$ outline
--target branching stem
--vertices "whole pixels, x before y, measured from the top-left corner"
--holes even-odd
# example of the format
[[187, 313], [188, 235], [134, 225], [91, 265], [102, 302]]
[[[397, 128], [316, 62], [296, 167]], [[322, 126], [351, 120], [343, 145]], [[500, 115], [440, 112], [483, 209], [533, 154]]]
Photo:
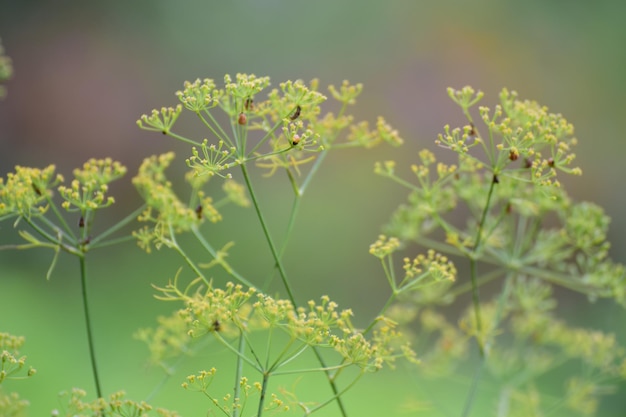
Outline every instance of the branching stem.
[[[242, 164], [241, 166], [244, 179], [254, 207], [261, 225], [267, 242], [271, 252], [288, 296], [293, 306], [297, 308], [297, 304], [283, 265], [280, 254], [277, 250], [262, 212], [247, 169], [246, 165]], [[330, 372], [325, 369], [325, 373], [330, 385], [342, 416], [347, 417], [347, 413], [344, 406], [337, 386]], [[313, 351], [319, 362], [322, 368], [328, 368], [319, 350], [313, 346]]]

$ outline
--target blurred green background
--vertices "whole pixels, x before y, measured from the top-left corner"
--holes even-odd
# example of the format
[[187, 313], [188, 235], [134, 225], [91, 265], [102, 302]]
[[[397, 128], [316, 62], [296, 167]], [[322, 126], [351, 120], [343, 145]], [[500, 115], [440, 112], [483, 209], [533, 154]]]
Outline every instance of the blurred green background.
[[[286, 79], [319, 77], [323, 86], [347, 80], [364, 83], [365, 89], [354, 112], [358, 118], [374, 121], [379, 114], [400, 131], [407, 143], [401, 151], [381, 147], [370, 151], [332, 154], [306, 196], [290, 250], [286, 253], [287, 269], [296, 278], [296, 292], [302, 300], [326, 294], [366, 320], [379, 309], [388, 289], [376, 262], [366, 250], [406, 192], [373, 175], [373, 161], [395, 158], [401, 167], [415, 161], [417, 150], [431, 145], [444, 124], [463, 124], [462, 114], [448, 98], [444, 88], [469, 84], [486, 92], [485, 104], [494, 104], [501, 87], [517, 90], [522, 98], [535, 99], [574, 123], [580, 143], [576, 156], [585, 176], [565, 181], [573, 197], [599, 202], [613, 219], [610, 235], [614, 260], [626, 261], [623, 176], [626, 142], [623, 138], [626, 88], [626, 1], [538, 1], [515, 2], [446, 0], [436, 2], [414, 1], [179, 1], [155, 0], [91, 2], [73, 1], [44, 1], [5, 2], [0, 13], [0, 36], [16, 71], [0, 106], [0, 172], [4, 177], [16, 164], [38, 166], [55, 163], [66, 176], [87, 158], [111, 156], [127, 165], [132, 177], [143, 157], [174, 148], [183, 159], [186, 147], [136, 128], [135, 119], [154, 108], [177, 103], [173, 93], [187, 80], [209, 77], [220, 81], [225, 73], [245, 72], [271, 76], [274, 86]], [[44, 280], [51, 253], [33, 251], [28, 253], [0, 252], [0, 330], [27, 336], [24, 352], [39, 373], [29, 381], [10, 385], [31, 400], [30, 416], [48, 415], [59, 391], [78, 385], [93, 393], [83, 325], [76, 261], [63, 257], [50, 282]], [[163, 284], [176, 273], [181, 261], [167, 252], [147, 256], [131, 245], [98, 252], [89, 265], [96, 337], [104, 391], [124, 388], [135, 398], [144, 398], [159, 381], [160, 373], [143, 367], [147, 351], [130, 336], [137, 328], [153, 325], [155, 315], [172, 308], [153, 299], [150, 283]], [[445, 404], [445, 415], [458, 415], [468, 385], [426, 385], [407, 370], [370, 377], [346, 397], [353, 415], [413, 415], [418, 394]], [[207, 229], [216, 247], [235, 239], [231, 259], [245, 275], [265, 274], [273, 267], [252, 210], [231, 209], [225, 215], [225, 222]], [[610, 303], [588, 304], [582, 296], [562, 294], [559, 310], [574, 324], [615, 330], [624, 343], [624, 312]], [[276, 235], [280, 237], [290, 202], [290, 189], [282, 177], [256, 181]], [[184, 376], [198, 369], [197, 362], [175, 376], [154, 403], [198, 416], [198, 396], [176, 388]], [[113, 186], [118, 203], [99, 219], [101, 229], [141, 203], [127, 180]], [[599, 416], [623, 416], [626, 405], [624, 386], [619, 395], [606, 399]], [[485, 390], [473, 415], [494, 411], [489, 390]], [[11, 224], [0, 224], [0, 244], [17, 240]], [[204, 368], [222, 360], [221, 352], [210, 352], [199, 360]]]

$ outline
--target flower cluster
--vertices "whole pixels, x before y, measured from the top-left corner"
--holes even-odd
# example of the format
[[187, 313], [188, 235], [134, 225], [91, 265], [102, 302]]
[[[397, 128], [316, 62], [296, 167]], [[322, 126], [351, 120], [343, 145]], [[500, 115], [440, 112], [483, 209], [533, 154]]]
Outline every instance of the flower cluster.
[[179, 417], [179, 413], [159, 408], [155, 409], [144, 401], [138, 402], [125, 398], [125, 392], [121, 391], [112, 394], [107, 398], [99, 398], [89, 402], [85, 401], [86, 392], [81, 389], [75, 388], [69, 391], [64, 391], [59, 394], [60, 400], [67, 404], [60, 410], [53, 410], [52, 416], [58, 416], [87, 417], [95, 415], [105, 417], [148, 417], [152, 416], [165, 417]]
[[[187, 163], [198, 176], [215, 175], [230, 178], [232, 168], [254, 161], [257, 165], [268, 170], [268, 176], [280, 169], [286, 170], [292, 174], [300, 174], [300, 167], [316, 160], [316, 154], [331, 147], [374, 146], [384, 141], [396, 146], [403, 142], [398, 133], [383, 118], [379, 118], [373, 130], [364, 122], [350, 128], [353, 118], [344, 114], [347, 106], [354, 104], [362, 89], [362, 84], [352, 85], [346, 81], [338, 88], [330, 85], [329, 92], [342, 106], [338, 114], [330, 112], [322, 115], [321, 104], [328, 98], [318, 91], [319, 82], [314, 80], [307, 84], [300, 80], [283, 82], [269, 92], [265, 98], [260, 95], [270, 84], [269, 77], [258, 77], [253, 74], [237, 74], [234, 78], [228, 75], [224, 76], [224, 88], [219, 88], [214, 80], [207, 79], [185, 82], [182, 90], [175, 93], [181, 103], [175, 107], [164, 107], [140, 118], [137, 122], [140, 128], [164, 133], [193, 146]], [[173, 127], [183, 109], [194, 112], [216, 140], [199, 141], [186, 138], [174, 132]], [[216, 117], [215, 110], [222, 110], [231, 122], [229, 128], [223, 127]], [[345, 132], [344, 140], [340, 142], [340, 135]]]
[[157, 365], [163, 368], [168, 374], [171, 370], [168, 360], [177, 358], [184, 354], [190, 353], [193, 340], [189, 337], [182, 337], [187, 331], [187, 324], [178, 312], [174, 314], [169, 316], [161, 316], [157, 318], [157, 326], [154, 328], [144, 328], [137, 331], [134, 336], [138, 340], [144, 342], [148, 347], [150, 354], [149, 363], [153, 365]]
[[99, 160], [91, 159], [83, 164], [82, 169], [75, 169], [73, 172], [75, 178], [71, 183], [71, 187], [63, 186], [59, 186], [59, 192], [64, 200], [62, 206], [69, 211], [77, 210], [84, 214], [86, 212], [107, 207], [114, 203], [114, 198], [106, 195], [110, 183], [124, 176], [127, 170], [119, 162], [113, 161], [109, 158]]
[[182, 108], [181, 104], [174, 107], [164, 107], [159, 110], [154, 109], [149, 116], [144, 114], [140, 118], [137, 122], [137, 125], [142, 129], [160, 132], [164, 134], [168, 134], [180, 115]]
[[205, 79], [203, 80], [197, 79], [193, 82], [186, 81], [184, 84], [184, 90], [176, 92], [176, 95], [179, 99], [184, 107], [194, 112], [198, 113], [209, 109], [216, 106], [221, 93], [220, 91], [216, 89], [216, 83], [211, 79]]
[[133, 179], [133, 183], [146, 203], [147, 207], [139, 217], [139, 221], [153, 223], [153, 228], [146, 226], [132, 234], [138, 239], [139, 246], [149, 252], [153, 244], [159, 249], [163, 244], [170, 245], [173, 234], [187, 231], [201, 224], [206, 220], [212, 223], [218, 222], [223, 218], [216, 207], [229, 201], [241, 206], [248, 206], [249, 202], [241, 185], [232, 180], [225, 182], [223, 186], [226, 197], [215, 203], [212, 197], [206, 195], [202, 188], [210, 178], [209, 176], [201, 177], [192, 172], [185, 176], [192, 188], [190, 203], [183, 203], [173, 189], [172, 184], [167, 178], [165, 172], [174, 158], [174, 154], [170, 152], [157, 156], [152, 156], [145, 159], [140, 167], [137, 175]]
[[40, 215], [46, 212], [49, 206], [49, 201], [52, 194], [52, 189], [63, 181], [63, 177], [59, 174], [54, 173], [56, 169], [54, 164], [42, 169], [18, 166], [15, 167], [15, 172], [7, 174], [6, 181], [0, 177], [0, 219], [18, 216], [29, 218], [33, 215]]
[[[254, 396], [258, 396], [262, 395], [262, 384], [259, 382], [250, 383], [248, 377], [243, 377], [239, 380], [238, 389], [239, 396], [235, 397], [231, 394], [225, 394], [220, 398], [213, 395], [209, 389], [214, 380], [217, 372], [216, 368], [212, 368], [207, 371], [205, 370], [193, 375], [188, 376], [182, 386], [184, 388], [191, 391], [201, 392], [208, 397], [212, 404], [227, 416], [240, 415], [245, 415], [246, 407], [250, 399]], [[279, 398], [277, 394], [271, 392], [269, 404], [263, 406], [263, 411], [271, 413], [282, 412], [286, 412], [290, 410], [289, 405]]]
[[[482, 107], [480, 111], [490, 138], [486, 142], [473, 122], [462, 130], [447, 127], [436, 143], [457, 153], [460, 157], [457, 166], [438, 163], [434, 154], [426, 150], [419, 152], [421, 163], [410, 167], [417, 178], [417, 185], [398, 176], [394, 162], [377, 163], [376, 172], [410, 189], [408, 201], [396, 210], [386, 231], [404, 241], [411, 240], [429, 245], [428, 237], [438, 229], [446, 235], [445, 243], [450, 254], [460, 254], [502, 266], [506, 269], [530, 277], [536, 277], [541, 267], [540, 278], [588, 294], [590, 298], [611, 297], [622, 303], [626, 303], [626, 269], [608, 259], [606, 232], [609, 221], [601, 208], [589, 203], [574, 203], [555, 179], [557, 170], [580, 175], [580, 170], [569, 167], [573, 157], [569, 150], [577, 142], [572, 136], [573, 128], [561, 115], [550, 113], [535, 102], [518, 100], [516, 94], [503, 90], [500, 96], [501, 103], [492, 111]], [[467, 87], [461, 90], [449, 90], [450, 95], [461, 107], [471, 121], [470, 109], [483, 95]], [[469, 218], [465, 225], [458, 221], [459, 210], [469, 210]], [[542, 219], [557, 216], [559, 225], [544, 226]], [[484, 161], [474, 150], [475, 145], [483, 148], [485, 157]]]
[[397, 250], [400, 246], [400, 240], [394, 237], [389, 238], [384, 235], [379, 235], [377, 241], [370, 245], [369, 253], [373, 255], [380, 259], [382, 259], [388, 256]]
[[[225, 289], [195, 287], [201, 280], [197, 280], [183, 290], [179, 289], [176, 281], [163, 288], [158, 288], [161, 292], [160, 298], [185, 302], [185, 308], [178, 313], [187, 326], [189, 336], [196, 337], [211, 333], [222, 338], [228, 338], [257, 329], [278, 329], [286, 333], [292, 341], [298, 341], [308, 346], [333, 347], [342, 357], [346, 364], [356, 364], [365, 369], [378, 369], [385, 361], [391, 361], [398, 356], [412, 356], [412, 352], [404, 345], [400, 348], [396, 342], [403, 337], [394, 328], [392, 322], [382, 320], [372, 339], [368, 340], [363, 333], [355, 329], [351, 322], [352, 311], [348, 310], [338, 310], [338, 306], [326, 296], [322, 297], [320, 304], [310, 300], [305, 307], [295, 308], [290, 301], [276, 298], [260, 293], [253, 289], [244, 290], [242, 286], [231, 283], [227, 284]], [[169, 330], [163, 329], [143, 334], [167, 334]], [[179, 323], [174, 321], [177, 329]], [[169, 320], [160, 326], [167, 325]]]
[[366, 148], [370, 148], [378, 145], [383, 142], [385, 142], [397, 147], [405, 143], [399, 135], [398, 131], [392, 128], [382, 117], [378, 117], [375, 130], [371, 130], [368, 122], [364, 121], [355, 125], [351, 125], [347, 140], [350, 143], [355, 143]]
[[0, 333], [0, 415], [5, 416], [17, 416], [22, 415], [23, 411], [28, 407], [29, 402], [20, 398], [18, 394], [13, 392], [5, 393], [2, 389], [2, 385], [6, 380], [21, 379], [33, 376], [37, 371], [30, 366], [26, 372], [22, 372], [25, 366], [26, 356], [21, 356], [19, 352], [24, 343], [25, 339], [21, 336], [17, 336], [7, 333]]
[[209, 177], [216, 175], [226, 178], [232, 178], [232, 174], [221, 174], [221, 172], [229, 169], [244, 162], [236, 158], [236, 148], [232, 146], [227, 146], [223, 140], [220, 140], [217, 145], [213, 144], [209, 144], [206, 138], [200, 147], [200, 151], [195, 147], [192, 148], [192, 156], [186, 160], [187, 165], [193, 169], [195, 175], [199, 177], [205, 176]]
[[[11, 335], [7, 333], [0, 333], [0, 385], [7, 379], [14, 379], [21, 372], [25, 365], [27, 357], [19, 355], [19, 350], [24, 342], [24, 338]], [[31, 376], [35, 374], [36, 370], [31, 367], [27, 370], [26, 375]]]

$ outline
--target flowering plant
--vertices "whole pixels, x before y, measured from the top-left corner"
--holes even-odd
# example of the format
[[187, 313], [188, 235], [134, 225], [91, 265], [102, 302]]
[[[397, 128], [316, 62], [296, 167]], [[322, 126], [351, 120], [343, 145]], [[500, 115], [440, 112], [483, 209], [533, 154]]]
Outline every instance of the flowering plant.
[[[327, 96], [319, 91], [319, 82], [288, 81], [269, 91], [270, 78], [241, 74], [225, 77], [221, 88], [212, 78], [187, 82], [176, 95], [180, 103], [142, 115], [136, 124], [142, 129], [158, 132], [188, 145], [185, 198], [179, 183], [168, 179], [165, 171], [174, 161], [174, 152], [146, 157], [132, 181], [145, 203], [100, 234], [93, 235], [96, 214], [116, 202], [108, 193], [110, 183], [124, 177], [128, 169], [112, 159], [92, 159], [73, 172], [74, 178], [68, 185], [53, 165], [40, 169], [19, 166], [0, 181], [0, 220], [12, 220], [25, 241], [5, 248], [48, 248], [55, 253], [47, 277], [51, 278], [57, 257], [64, 252], [77, 258], [96, 399], [86, 401], [87, 393], [79, 388], [62, 393], [64, 406], [55, 415], [146, 416], [177, 416], [176, 412], [153, 407], [146, 402], [126, 399], [123, 391], [104, 396], [93, 333], [98, 325], [90, 319], [87, 266], [90, 251], [134, 239], [146, 253], [172, 249], [196, 277], [188, 282], [176, 274], [166, 285], [154, 285], [157, 298], [177, 305], [172, 314], [158, 318], [155, 327], [140, 329], [135, 336], [148, 347], [150, 363], [162, 368], [168, 378], [175, 374], [180, 358], [220, 346], [234, 356], [234, 368], [210, 364], [181, 381], [183, 388], [206, 396], [208, 412], [236, 417], [289, 413], [307, 415], [334, 407], [339, 416], [351, 415], [343, 395], [364, 376], [404, 360], [417, 372], [441, 378], [456, 372], [471, 357], [477, 366], [466, 398], [459, 400], [459, 415], [469, 416], [480, 385], [488, 373], [499, 388], [495, 400], [498, 416], [537, 415], [560, 408], [593, 416], [605, 380], [626, 377], [626, 353], [611, 334], [570, 326], [555, 313], [555, 285], [586, 294], [590, 299], [609, 298], [626, 305], [625, 267], [609, 260], [606, 235], [609, 219], [596, 204], [572, 201], [560, 183], [560, 174], [581, 175], [581, 170], [573, 165], [574, 129], [564, 118], [531, 101], [519, 100], [516, 93], [502, 90], [499, 106], [475, 108], [483, 95], [469, 87], [447, 91], [467, 119], [467, 125], [456, 128], [445, 126], [435, 143], [440, 150], [457, 155], [455, 164], [440, 163], [432, 150], [422, 150], [406, 174], [392, 161], [377, 162], [374, 172], [409, 190], [407, 202], [399, 206], [369, 252], [381, 262], [381, 274], [390, 287], [389, 298], [363, 328], [354, 325], [351, 309], [342, 309], [327, 296], [301, 304], [283, 259], [304, 194], [329, 153], [355, 147], [371, 148], [379, 144], [402, 145], [402, 138], [382, 117], [372, 126], [347, 114], [363, 87], [347, 83], [327, 88], [339, 111], [326, 111]], [[242, 274], [227, 258], [232, 242], [217, 249], [206, 232], [207, 225], [223, 220], [227, 203], [254, 209], [283, 288], [276, 296], [263, 291], [268, 281]], [[254, 183], [253, 164], [270, 176], [284, 172], [293, 192], [293, 204], [286, 222], [287, 233], [280, 246], [270, 229]], [[304, 398], [287, 389], [272, 391], [276, 377], [321, 374], [329, 388], [329, 396]], [[0, 383], [19, 374], [26, 360], [18, 355], [24, 339], [2, 333], [0, 346], [3, 351]], [[571, 373], [558, 400], [543, 394], [538, 381], [566, 361], [579, 361], [583, 373]], [[176, 124], [182, 111], [193, 113], [212, 139], [194, 139], [178, 133]], [[17, 415], [27, 405], [15, 394], [0, 394], [2, 415]], [[233, 380], [232, 393], [218, 392], [213, 384], [218, 377]], [[210, 275], [219, 268], [231, 281], [219, 286]], [[458, 323], [444, 312], [460, 304]], [[121, 236], [124, 227], [137, 221], [134, 232]], [[206, 185], [217, 181], [222, 186], [219, 194]], [[425, 249], [415, 254], [416, 244]]]

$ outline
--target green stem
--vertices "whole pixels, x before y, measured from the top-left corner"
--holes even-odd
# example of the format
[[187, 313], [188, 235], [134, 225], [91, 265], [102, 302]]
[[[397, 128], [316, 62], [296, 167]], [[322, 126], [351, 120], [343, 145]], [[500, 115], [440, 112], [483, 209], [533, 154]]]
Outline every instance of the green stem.
[[[301, 347], [288, 355], [285, 353], [286, 358], [279, 362], [280, 357], [284, 354], [279, 355], [275, 362], [269, 369], [273, 371], [273, 370], [282, 368], [284, 366], [297, 358], [311, 346], [304, 344]], [[319, 368], [314, 368], [315, 371], [319, 371]], [[337, 369], [332, 367], [328, 370]], [[272, 373], [275, 375], [278, 373], [274, 372]], [[307, 372], [306, 370], [301, 372]], [[298, 373], [297, 371], [292, 373]]]
[[102, 393], [95, 355], [95, 347], [90, 316], [88, 299], [87, 288], [87, 277], [85, 257], [84, 254], [79, 257], [81, 281], [81, 289], [83, 304], [84, 315], [85, 319], [88, 342], [92, 372], [94, 379], [97, 397], [101, 399]]
[[[476, 280], [476, 283], [479, 287], [499, 277], [503, 274], [503, 270], [498, 269], [485, 274]], [[452, 288], [447, 292], [447, 296], [455, 298], [460, 295], [473, 288], [471, 283], [465, 283]]]
[[[293, 228], [295, 224], [295, 219], [300, 206], [301, 198], [298, 188], [293, 188], [296, 193], [289, 218], [288, 223], [287, 230], [285, 236], [281, 244], [279, 255], [281, 260], [287, 247]], [[270, 286], [274, 276], [274, 270], [273, 269], [270, 277], [266, 280], [263, 286], [264, 293]]]
[[[343, 362], [338, 365], [332, 366], [325, 368], [316, 367], [314, 368], [299, 369], [295, 369], [284, 371], [273, 372], [272, 375], [276, 376], [283, 375], [281, 376], [288, 375], [298, 375], [306, 373], [317, 373], [321, 370], [326, 371], [338, 371], [343, 369], [351, 365], [350, 363], [345, 363]], [[282, 362], [279, 366], [283, 366]]]
[[175, 238], [175, 233], [171, 224], [169, 224], [170, 239], [169, 246], [173, 247], [175, 251], [179, 253], [190, 267], [203, 281], [209, 288], [211, 285], [209, 281], [195, 263], [189, 257], [178, 244]]
[[[209, 129], [218, 140], [224, 140], [224, 142], [228, 143], [229, 146], [234, 146], [228, 135], [227, 136], [223, 130], [222, 131], [222, 135], [216, 131], [212, 125], [198, 112], [197, 115], [205, 126]], [[206, 110], [206, 112], [211, 118], [214, 123], [221, 129], [221, 126], [217, 123], [208, 110]]]
[[[243, 331], [240, 331], [238, 350], [240, 354], [237, 357], [236, 370], [235, 374], [234, 395], [233, 400], [240, 398], [240, 390], [241, 386], [240, 383], [242, 375], [243, 369], [243, 353], [245, 346], [245, 340], [243, 336]], [[239, 409], [234, 407], [233, 412], [233, 417], [239, 417]]]
[[129, 236], [125, 236], [105, 241], [94, 246], [93, 244], [89, 244], [89, 248], [92, 250], [98, 248], [106, 247], [128, 242], [136, 239], [134, 236], [130, 235]]
[[282, 120], [278, 120], [270, 130], [265, 133], [265, 134], [259, 141], [247, 154], [249, 156], [253, 155], [261, 146], [271, 138], [275, 137], [274, 132], [283, 124]]
[[[209, 244], [200, 232], [197, 227], [192, 227], [192, 232], [204, 248], [214, 259], [218, 259], [218, 254], [216, 250]], [[230, 265], [224, 265], [224, 263], [220, 263], [220, 266], [225, 269], [227, 273], [234, 277], [236, 280], [250, 288], [254, 288], [255, 286], [236, 271], [231, 268]]]
[[299, 190], [299, 195], [303, 195], [311, 180], [314, 176], [323, 162], [329, 152], [327, 151], [322, 151], [316, 159], [301, 186]]
[[[58, 220], [66, 231], [68, 236], [75, 241], [76, 237], [73, 231], [69, 226], [65, 219], [59, 211], [52, 199], [47, 193], [46, 197], [49, 206], [53, 211]], [[55, 229], [55, 226], [44, 217], [42, 216], [44, 220], [48, 221], [50, 227]]]
[[257, 417], [261, 417], [263, 413], [264, 402], [268, 384], [269, 374], [266, 372], [263, 373], [263, 378], [261, 391], [260, 395], [259, 404], [257, 415]]
[[263, 230], [267, 242], [279, 272], [282, 281], [289, 298], [292, 303], [296, 306], [295, 298], [291, 286], [289, 282], [280, 257], [269, 231], [267, 224], [263, 215], [253, 187], [251, 181], [246, 165], [242, 164], [241, 166], [244, 179], [250, 195], [256, 213]]
[[[297, 308], [297, 304], [280, 257], [269, 231], [268, 227], [261, 211], [260, 206], [253, 188], [249, 174], [245, 164], [242, 164], [241, 167], [245, 182], [256, 212], [260, 222], [267, 242], [279, 272], [282, 281], [285, 287], [288, 296], [293, 306]], [[339, 395], [339, 391], [333, 377], [329, 371], [324, 371], [328, 380], [339, 408], [342, 416], [346, 417], [347, 413]], [[313, 346], [313, 351], [323, 369], [327, 366], [319, 350]]]
[[480, 361], [474, 375], [471, 386], [469, 394], [464, 406], [462, 417], [468, 417], [470, 412], [473, 405], [473, 402], [476, 396], [476, 392], [484, 369], [485, 368], [486, 358], [481, 349], [481, 354]]
[[202, 144], [190, 139], [184, 137], [174, 133], [172, 131], [168, 131], [167, 134], [168, 135], [176, 139], [189, 144], [200, 147]]
[[[477, 254], [480, 248], [480, 247], [484, 225], [490, 206], [491, 200], [496, 182], [494, 172], [494, 177], [491, 182], [488, 193], [485, 205], [477, 228], [477, 232], [470, 262], [470, 269], [472, 288], [472, 299], [478, 334], [480, 334], [482, 330], [482, 323], [480, 311], [480, 307], [479, 286], [477, 280]], [[485, 357], [484, 347], [479, 341], [479, 349], [481, 357]]]
[[[334, 392], [333, 396], [324, 402], [318, 405], [310, 410], [308, 410], [307, 415], [311, 414], [316, 411], [324, 407], [334, 400], [341, 404], [341, 396], [355, 385], [365, 373], [361, 372], [355, 379], [340, 392]], [[342, 410], [343, 412], [343, 407]]]
[[[24, 216], [24, 220], [36, 231], [44, 238], [50, 242], [59, 246], [60, 248], [69, 253], [78, 256], [82, 256], [82, 252], [73, 247], [66, 244], [62, 243], [61, 238], [63, 236], [62, 233], [56, 238], [44, 230], [35, 223]], [[61, 231], [57, 229], [59, 232]]]
[[[503, 319], [503, 318], [510, 295], [513, 289], [513, 274], [508, 274], [505, 280], [504, 287], [498, 298], [497, 307], [495, 317], [495, 321], [494, 330]], [[474, 399], [481, 375], [486, 363], [486, 356], [483, 352], [481, 355], [479, 366], [476, 371], [464, 410], [462, 417], [468, 416]]]
[[[107, 237], [119, 230], [137, 218], [146, 208], [146, 204], [143, 204], [142, 206], [135, 210], [120, 221], [102, 233], [98, 236], [91, 240], [90, 246], [93, 248], [98, 245], [99, 242], [103, 240]], [[103, 247], [106, 244], [102, 244]]]
[[173, 375], [175, 369], [186, 359], [185, 356], [180, 356], [176, 361], [171, 367], [167, 367], [163, 365], [161, 367], [165, 370], [165, 374], [158, 383], [152, 390], [144, 399], [144, 401], [149, 402], [151, 401], [153, 397], [157, 394]]
[[243, 351], [244, 350], [235, 349], [229, 341], [225, 340], [223, 336], [218, 332], [212, 332], [211, 334], [227, 349], [233, 353], [240, 358], [254, 369], [260, 373], [264, 373], [264, 368], [258, 356], [254, 350], [248, 338], [246, 338], [246, 334], [243, 330], [240, 334], [241, 334], [245, 340], [245, 344], [246, 343], [250, 349], [251, 353], [254, 358], [254, 361], [246, 356]]

